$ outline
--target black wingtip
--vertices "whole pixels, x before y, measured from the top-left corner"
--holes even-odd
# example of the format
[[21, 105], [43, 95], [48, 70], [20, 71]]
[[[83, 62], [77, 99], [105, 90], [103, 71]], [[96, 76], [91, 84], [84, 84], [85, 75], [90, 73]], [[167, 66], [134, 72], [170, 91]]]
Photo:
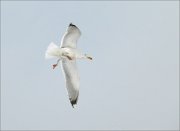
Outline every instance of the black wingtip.
[[70, 22], [69, 26], [73, 26], [76, 27], [76, 25], [75, 25], [71, 23]]
[[77, 104], [77, 98], [76, 100], [70, 101], [73, 108], [74, 108], [74, 105]]
[[72, 106], [74, 109], [74, 105], [78, 104], [77, 103], [78, 97], [74, 100], [70, 100]]

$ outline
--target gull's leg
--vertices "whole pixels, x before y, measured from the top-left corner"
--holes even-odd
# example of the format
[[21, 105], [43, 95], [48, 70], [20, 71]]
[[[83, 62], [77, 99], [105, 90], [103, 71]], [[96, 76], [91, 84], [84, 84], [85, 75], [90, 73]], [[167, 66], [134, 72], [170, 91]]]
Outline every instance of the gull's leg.
[[68, 54], [70, 53], [66, 52], [61, 55], [69, 59], [70, 60], [74, 59]]
[[58, 64], [60, 60], [61, 59], [58, 59], [56, 64], [53, 64], [53, 68], [54, 70], [57, 65], [58, 67]]
[[70, 60], [71, 60], [73, 59], [69, 56], [65, 56]]

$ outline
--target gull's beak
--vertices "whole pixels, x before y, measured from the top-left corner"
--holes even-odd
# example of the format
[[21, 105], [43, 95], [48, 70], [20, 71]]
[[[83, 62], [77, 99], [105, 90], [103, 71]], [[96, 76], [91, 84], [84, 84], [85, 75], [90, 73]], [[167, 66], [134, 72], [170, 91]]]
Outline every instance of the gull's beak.
[[94, 58], [87, 56], [88, 59], [91, 60]]
[[90, 60], [94, 59], [93, 58], [86, 54], [85, 53], [85, 57]]

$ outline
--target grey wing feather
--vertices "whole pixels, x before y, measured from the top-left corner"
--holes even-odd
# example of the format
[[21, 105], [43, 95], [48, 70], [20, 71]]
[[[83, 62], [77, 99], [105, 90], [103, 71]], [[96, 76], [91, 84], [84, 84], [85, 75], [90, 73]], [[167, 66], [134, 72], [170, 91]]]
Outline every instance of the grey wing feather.
[[62, 59], [62, 65], [65, 76], [66, 81], [66, 85], [70, 101], [73, 107], [74, 104], [77, 104], [77, 102], [79, 94], [79, 76], [76, 64], [76, 61], [74, 60], [70, 60], [72, 61], [68, 60], [64, 59], [63, 61]]
[[77, 42], [80, 36], [81, 36], [81, 32], [80, 32], [79, 28], [71, 23], [68, 27], [61, 41], [61, 47], [65, 47], [76, 48], [77, 46]]

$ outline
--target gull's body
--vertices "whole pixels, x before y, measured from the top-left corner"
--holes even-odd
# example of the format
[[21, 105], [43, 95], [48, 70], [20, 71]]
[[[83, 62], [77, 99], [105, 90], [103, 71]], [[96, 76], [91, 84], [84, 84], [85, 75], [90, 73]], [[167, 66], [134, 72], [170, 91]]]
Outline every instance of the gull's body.
[[55, 64], [53, 65], [53, 69], [57, 66], [60, 61], [61, 61], [66, 81], [66, 85], [70, 101], [73, 107], [75, 106], [73, 105], [78, 103], [77, 102], [79, 94], [79, 76], [76, 64], [76, 59], [88, 59], [92, 60], [92, 58], [85, 54], [82, 54], [77, 48], [77, 42], [81, 34], [80, 30], [75, 25], [71, 24], [70, 24], [67, 29], [61, 41], [61, 46], [59, 47], [53, 43], [50, 44], [46, 52], [46, 58], [58, 58], [57, 64]]

